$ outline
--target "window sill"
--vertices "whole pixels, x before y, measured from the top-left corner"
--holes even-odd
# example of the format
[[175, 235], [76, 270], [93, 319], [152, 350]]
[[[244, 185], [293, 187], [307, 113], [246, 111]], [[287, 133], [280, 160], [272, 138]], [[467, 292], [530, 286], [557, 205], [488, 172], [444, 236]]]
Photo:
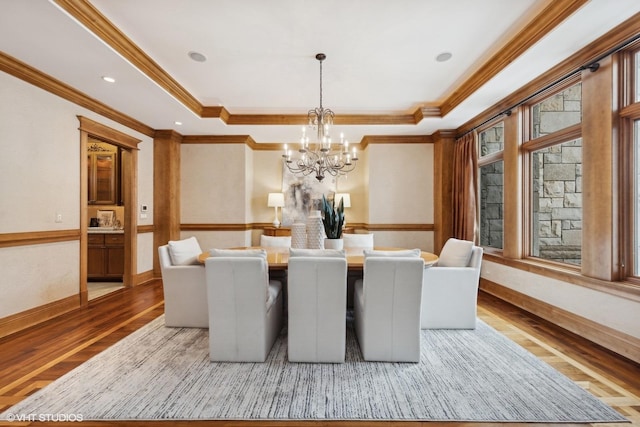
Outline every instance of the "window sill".
[[488, 261], [558, 280], [581, 286], [627, 299], [640, 302], [640, 284], [630, 281], [610, 282], [581, 275], [579, 268], [571, 266], [566, 266], [554, 263], [542, 261], [533, 258], [521, 259], [508, 259], [497, 253], [484, 253], [484, 259]]

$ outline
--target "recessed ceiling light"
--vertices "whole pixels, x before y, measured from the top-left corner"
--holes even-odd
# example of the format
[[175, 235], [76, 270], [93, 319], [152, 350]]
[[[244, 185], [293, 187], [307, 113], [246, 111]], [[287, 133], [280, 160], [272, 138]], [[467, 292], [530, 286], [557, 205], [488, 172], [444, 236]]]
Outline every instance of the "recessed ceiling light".
[[444, 62], [449, 60], [450, 58], [451, 60], [452, 54], [449, 52], [443, 52], [436, 56], [436, 61], [439, 62]]
[[197, 62], [205, 62], [207, 59], [204, 55], [198, 52], [192, 51], [188, 53], [188, 56], [193, 60]]
[[116, 80], [112, 77], [106, 76], [102, 76], [102, 79], [107, 82], [112, 83], [116, 82], [114, 81]]
[[174, 124], [178, 126], [182, 125], [183, 123], [179, 121], [175, 121]]

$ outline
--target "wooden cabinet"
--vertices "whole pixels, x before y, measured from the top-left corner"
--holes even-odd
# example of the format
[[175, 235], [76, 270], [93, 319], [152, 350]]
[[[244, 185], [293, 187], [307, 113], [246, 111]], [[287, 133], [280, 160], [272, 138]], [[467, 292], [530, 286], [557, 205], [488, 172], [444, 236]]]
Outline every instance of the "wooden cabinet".
[[87, 154], [88, 180], [88, 203], [91, 205], [115, 205], [120, 204], [120, 182], [119, 177], [120, 173], [118, 148], [105, 143], [94, 141], [89, 145]]
[[266, 226], [268, 227], [264, 227], [263, 234], [269, 236], [291, 236], [291, 229], [288, 227], [276, 227]]
[[88, 234], [88, 256], [87, 275], [88, 279], [122, 279], [124, 271], [124, 234], [92, 234]]

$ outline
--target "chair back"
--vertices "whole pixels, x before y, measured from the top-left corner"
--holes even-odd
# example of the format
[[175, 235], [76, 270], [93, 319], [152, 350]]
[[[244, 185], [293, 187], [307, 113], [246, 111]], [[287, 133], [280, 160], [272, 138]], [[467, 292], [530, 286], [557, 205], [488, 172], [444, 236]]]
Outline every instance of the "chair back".
[[265, 302], [268, 296], [268, 267], [266, 259], [262, 257], [210, 257], [205, 260], [207, 288], [211, 311], [215, 312], [215, 316], [237, 318], [242, 324], [242, 318], [253, 315], [264, 316], [266, 309]]
[[343, 257], [320, 257], [294, 256], [288, 259], [288, 357], [291, 362], [314, 362], [343, 363], [345, 358], [346, 323], [345, 325], [347, 296], [346, 286], [347, 272], [347, 260]]
[[211, 360], [224, 361], [260, 361], [265, 348], [271, 348], [264, 333], [267, 314], [267, 302], [269, 295], [268, 267], [265, 257], [208, 257], [205, 262], [207, 289], [207, 297], [209, 308], [209, 331]]
[[274, 236], [260, 235], [260, 247], [269, 247], [290, 248], [291, 246], [291, 236]]
[[343, 239], [344, 248], [354, 248], [373, 249], [374, 245], [374, 235], [370, 233], [364, 234], [355, 234], [343, 233], [342, 237]]
[[367, 346], [367, 354], [362, 353], [366, 360], [409, 361], [419, 362], [420, 354], [420, 327], [422, 290], [424, 267], [424, 260], [420, 257], [366, 257], [364, 265], [363, 296], [364, 317], [363, 321], [367, 330], [367, 335], [375, 335], [376, 339], [368, 339]]

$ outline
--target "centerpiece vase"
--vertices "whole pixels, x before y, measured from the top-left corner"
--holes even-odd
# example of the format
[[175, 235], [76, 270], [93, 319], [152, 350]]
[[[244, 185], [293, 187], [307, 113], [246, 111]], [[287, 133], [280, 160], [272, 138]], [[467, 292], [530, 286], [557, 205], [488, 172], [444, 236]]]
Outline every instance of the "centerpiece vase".
[[321, 214], [319, 210], [312, 210], [306, 221], [307, 249], [324, 249], [324, 229]]
[[303, 222], [294, 222], [291, 226], [291, 231], [292, 239], [291, 244], [292, 248], [298, 248], [302, 249], [306, 248], [307, 242], [306, 224]]

